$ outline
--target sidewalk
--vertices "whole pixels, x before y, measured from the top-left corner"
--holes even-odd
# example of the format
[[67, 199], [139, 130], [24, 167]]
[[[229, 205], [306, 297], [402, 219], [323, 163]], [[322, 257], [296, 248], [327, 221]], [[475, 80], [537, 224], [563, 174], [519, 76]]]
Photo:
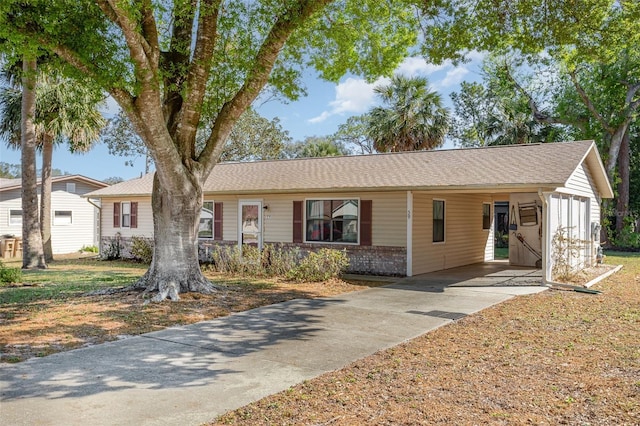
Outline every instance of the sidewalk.
[[221, 414], [329, 371], [333, 371], [379, 350], [391, 347], [462, 317], [518, 295], [543, 291], [545, 287], [446, 287], [433, 281], [412, 278], [395, 284], [323, 299], [294, 300], [192, 325], [172, 328], [118, 341], [30, 360], [19, 364], [0, 364], [0, 425], [196, 425], [212, 420]]

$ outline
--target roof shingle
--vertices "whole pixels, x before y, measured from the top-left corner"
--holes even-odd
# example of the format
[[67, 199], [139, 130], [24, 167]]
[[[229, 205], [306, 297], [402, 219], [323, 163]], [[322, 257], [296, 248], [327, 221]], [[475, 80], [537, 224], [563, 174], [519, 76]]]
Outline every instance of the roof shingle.
[[[288, 193], [318, 191], [370, 191], [399, 189], [404, 190], [473, 189], [533, 187], [555, 187], [564, 185], [593, 146], [593, 141], [500, 146], [496, 147], [396, 153], [352, 156], [263, 161], [247, 163], [221, 163], [216, 166], [204, 185], [204, 193], [211, 194]], [[141, 178], [128, 181], [92, 192], [88, 195], [92, 197], [104, 197], [126, 195], [149, 195], [152, 189], [153, 175], [149, 174]]]

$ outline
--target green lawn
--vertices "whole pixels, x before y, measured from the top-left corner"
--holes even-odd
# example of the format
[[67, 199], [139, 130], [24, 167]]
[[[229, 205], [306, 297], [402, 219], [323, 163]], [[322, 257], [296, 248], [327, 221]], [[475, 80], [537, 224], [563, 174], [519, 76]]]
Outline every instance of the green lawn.
[[495, 247], [494, 250], [494, 259], [508, 259], [509, 257], [509, 251], [508, 247]]
[[[66, 299], [71, 296], [75, 296], [99, 289], [113, 287], [123, 287], [134, 283], [136, 279], [143, 275], [148, 267], [145, 265], [122, 261], [101, 261], [93, 259], [75, 259], [51, 262], [48, 269], [22, 271], [22, 283], [17, 286], [5, 285], [0, 287], [0, 304], [23, 303], [41, 300]], [[4, 262], [6, 267], [21, 267], [19, 260], [8, 262]]]

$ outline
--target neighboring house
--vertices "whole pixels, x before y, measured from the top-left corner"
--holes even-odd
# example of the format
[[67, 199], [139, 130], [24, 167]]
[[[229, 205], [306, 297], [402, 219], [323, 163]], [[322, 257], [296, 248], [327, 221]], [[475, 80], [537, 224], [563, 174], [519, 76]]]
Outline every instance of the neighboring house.
[[[99, 209], [82, 196], [88, 193], [109, 186], [105, 183], [79, 175], [66, 175], [52, 177], [51, 210], [51, 232], [52, 250], [54, 254], [61, 254], [75, 252], [85, 246], [99, 245]], [[2, 179], [0, 181], [0, 235], [13, 235], [17, 237], [22, 237], [22, 220], [21, 179]], [[38, 181], [38, 192], [40, 192], [39, 183]]]
[[[551, 280], [553, 269], [566, 253], [554, 253], [552, 241], [563, 229], [578, 247], [579, 256], [568, 256], [569, 261], [576, 267], [592, 265], [599, 247], [600, 201], [613, 195], [595, 144], [591, 141], [520, 145], [479, 148], [239, 163], [218, 164], [204, 186], [204, 206], [199, 229], [201, 247], [215, 244], [272, 243], [309, 250], [325, 247], [345, 249], [350, 256], [350, 272], [408, 276], [491, 260], [494, 248], [494, 207], [496, 202], [509, 202], [510, 218], [510, 263], [514, 265], [543, 266], [547, 280]], [[103, 248], [115, 237], [126, 247], [132, 236], [152, 237], [153, 224], [150, 198], [153, 174], [125, 182], [85, 195], [101, 199], [103, 218], [101, 229]]]

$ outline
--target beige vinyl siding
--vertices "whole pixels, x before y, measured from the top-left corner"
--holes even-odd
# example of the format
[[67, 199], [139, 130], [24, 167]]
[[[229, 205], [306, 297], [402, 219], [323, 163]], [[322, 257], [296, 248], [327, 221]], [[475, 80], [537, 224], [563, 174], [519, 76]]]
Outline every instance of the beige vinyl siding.
[[293, 201], [302, 201], [310, 199], [349, 199], [372, 200], [372, 245], [377, 246], [385, 246], [406, 247], [406, 192], [400, 191], [385, 193], [316, 193], [300, 194], [266, 195], [262, 199], [265, 206], [269, 207], [263, 211], [264, 243], [279, 242], [293, 242]]
[[[114, 237], [118, 232], [123, 237], [141, 236], [142, 237], [153, 237], [153, 218], [150, 197], [132, 197], [124, 199], [102, 199], [101, 219], [102, 233], [102, 237]], [[137, 221], [137, 228], [127, 228], [123, 227], [117, 228], [113, 227], [113, 207], [115, 202], [138, 202]]]
[[212, 201], [215, 203], [223, 202], [223, 215], [222, 220], [223, 236], [223, 240], [228, 241], [237, 241], [238, 237], [237, 222], [238, 224], [238, 197], [232, 196], [205, 196], [205, 200]]
[[288, 196], [267, 196], [264, 200], [264, 205], [268, 207], [263, 213], [263, 239], [265, 243], [288, 242], [292, 242], [293, 238], [293, 201], [300, 198]]
[[373, 212], [373, 245], [406, 247], [406, 191], [385, 193], [316, 193], [294, 194], [266, 194], [260, 197], [250, 195], [246, 196], [204, 196], [207, 201], [223, 202], [223, 239], [227, 241], [238, 241], [238, 205], [240, 201], [261, 201], [263, 205], [263, 227], [263, 243], [292, 242], [293, 238], [293, 201], [303, 201], [307, 199], [338, 199], [353, 198], [365, 200], [372, 200]]
[[[413, 259], [413, 275], [475, 263], [483, 262], [485, 258], [485, 250], [490, 233], [482, 229], [482, 202], [491, 202], [491, 196], [479, 194], [426, 194], [414, 193], [413, 208], [413, 245], [412, 249]], [[434, 199], [445, 201], [445, 241], [441, 243], [432, 243], [432, 208]]]

